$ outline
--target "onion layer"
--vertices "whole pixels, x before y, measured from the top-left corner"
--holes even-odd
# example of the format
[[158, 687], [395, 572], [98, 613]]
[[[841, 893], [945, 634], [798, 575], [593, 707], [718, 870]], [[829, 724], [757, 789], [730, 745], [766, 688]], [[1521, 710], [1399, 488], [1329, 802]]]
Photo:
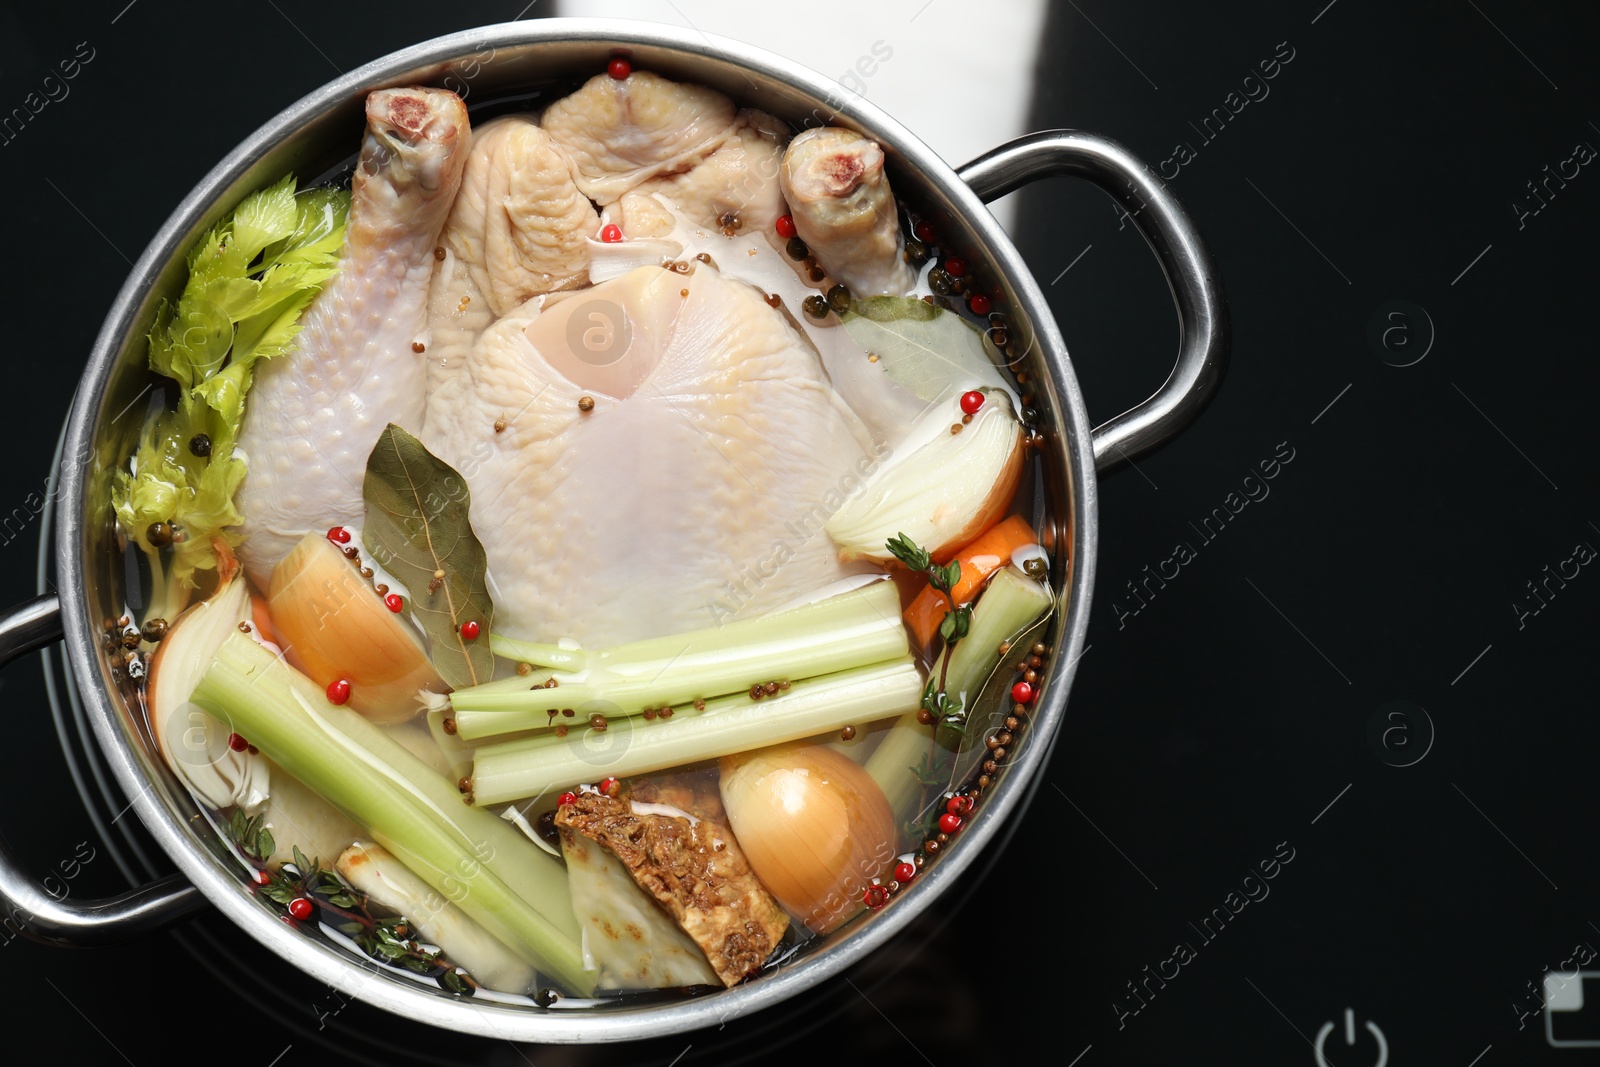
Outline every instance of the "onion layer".
[[724, 758], [721, 763], [721, 794], [730, 825], [755, 874], [784, 907], [815, 933], [828, 933], [861, 910], [863, 890], [892, 863], [898, 849], [894, 816], [880, 788], [857, 763], [822, 743], [800, 742], [776, 746]]
[[889, 560], [886, 542], [900, 534], [927, 548], [937, 561], [945, 562], [1004, 515], [1017, 488], [1025, 453], [1022, 429], [1004, 392], [988, 389], [984, 406], [965, 424], [958, 402], [952, 397], [930, 406], [899, 450], [906, 454], [893, 456], [829, 518], [824, 528], [839, 547], [841, 559]]
[[374, 722], [389, 723], [409, 720], [423, 709], [416, 695], [422, 688], [444, 692], [443, 682], [429, 661], [420, 641], [368, 586], [338, 548], [319, 533], [309, 533], [274, 569], [268, 594], [272, 626], [289, 662], [323, 688], [340, 678], [350, 682], [349, 706]]

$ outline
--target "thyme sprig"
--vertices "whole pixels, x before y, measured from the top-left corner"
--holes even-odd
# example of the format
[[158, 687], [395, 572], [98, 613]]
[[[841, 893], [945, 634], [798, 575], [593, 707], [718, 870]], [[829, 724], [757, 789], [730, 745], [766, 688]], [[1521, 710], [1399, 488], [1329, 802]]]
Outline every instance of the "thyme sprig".
[[886, 542], [886, 549], [909, 569], [926, 575], [932, 588], [943, 596], [950, 606], [938, 629], [944, 643], [937, 680], [931, 672], [920, 706], [929, 712], [938, 723], [958, 733], [965, 733], [966, 711], [962, 699], [948, 694], [947, 685], [950, 658], [955, 645], [970, 632], [972, 608], [956, 604], [953, 594], [954, 587], [960, 582], [961, 567], [958, 559], [943, 565], [936, 563], [928, 551], [915, 543], [903, 532]]
[[411, 923], [403, 916], [377, 918], [371, 914], [366, 897], [350, 887], [336, 871], [321, 867], [319, 859], [307, 858], [297, 845], [292, 850], [293, 861], [272, 868], [267, 862], [277, 845], [262, 815], [246, 816], [236, 808], [225, 825], [228, 835], [264, 876], [255, 886], [255, 892], [270, 903], [281, 915], [288, 915], [291, 901], [308, 898], [334, 927], [351, 938], [364, 953], [381, 962], [434, 978], [443, 989], [461, 995], [471, 995], [477, 984], [443, 955], [442, 950], [430, 949], [417, 939]]

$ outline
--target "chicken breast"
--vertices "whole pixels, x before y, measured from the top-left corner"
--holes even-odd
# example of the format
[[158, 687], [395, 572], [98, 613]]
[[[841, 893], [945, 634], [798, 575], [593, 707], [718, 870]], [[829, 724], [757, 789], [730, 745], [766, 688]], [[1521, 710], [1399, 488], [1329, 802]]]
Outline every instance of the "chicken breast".
[[825, 127], [804, 131], [789, 142], [780, 171], [780, 183], [798, 233], [830, 276], [844, 283], [856, 296], [907, 294], [916, 278], [905, 258], [896, 205], [884, 170], [884, 156], [879, 144], [858, 133], [841, 128]]
[[788, 603], [847, 574], [821, 524], [860, 485], [859, 473], [872, 467], [877, 451], [861, 423], [833, 390], [814, 350], [784, 313], [770, 306], [760, 291], [702, 264], [690, 276], [646, 266], [588, 290], [532, 302], [498, 321], [480, 340], [462, 373], [430, 398], [427, 444], [464, 474], [471, 491], [471, 522], [487, 552], [499, 632], [542, 642], [571, 636], [590, 648], [700, 628]]
[[367, 99], [367, 132], [353, 184], [353, 197], [341, 269], [308, 309], [294, 354], [265, 363], [258, 372], [239, 439], [250, 469], [236, 499], [244, 519], [239, 557], [262, 588], [275, 565], [309, 530], [362, 521], [363, 476], [369, 453], [388, 422], [419, 430], [425, 404], [425, 357], [413, 350], [427, 328], [427, 299], [436, 243], [458, 188], [470, 137], [465, 106], [455, 94], [437, 89], [411, 88], [375, 91]]
[[607, 74], [596, 75], [577, 91], [548, 107], [540, 123], [574, 162], [578, 189], [603, 207], [616, 201], [626, 192], [654, 176], [684, 171], [709, 155], [732, 133], [736, 108], [726, 96], [703, 86], [674, 82], [649, 72], [637, 71], [618, 81]]

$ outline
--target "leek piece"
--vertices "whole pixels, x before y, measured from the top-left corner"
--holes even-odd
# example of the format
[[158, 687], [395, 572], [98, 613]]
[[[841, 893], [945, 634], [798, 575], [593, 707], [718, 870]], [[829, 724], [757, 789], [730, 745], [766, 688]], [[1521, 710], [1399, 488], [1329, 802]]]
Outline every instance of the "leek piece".
[[[1042, 583], [1028, 577], [1010, 565], [998, 571], [974, 606], [968, 635], [957, 643], [951, 651], [946, 690], [953, 696], [959, 696], [969, 715], [980, 690], [1002, 661], [1000, 646], [1028, 630], [1051, 607], [1052, 595]], [[921, 797], [923, 786], [915, 771], [927, 756], [943, 751], [934, 738], [934, 727], [918, 723], [915, 709], [896, 724], [865, 764], [865, 769], [883, 790], [899, 821], [908, 818]]]
[[584, 996], [592, 991], [594, 976], [584, 968], [580, 938], [560, 866], [491, 813], [464, 803], [456, 788], [352, 710], [330, 704], [321, 689], [249, 637], [235, 633], [225, 640], [195, 690], [193, 700], [249, 739], [274, 762], [345, 813], [415, 874], [528, 962]]
[[[770, 616], [583, 653], [584, 671], [558, 680], [558, 687], [505, 691], [499, 682], [457, 690], [451, 697], [459, 737], [471, 740], [554, 725], [562, 709], [575, 709], [584, 719], [597, 712], [611, 719], [661, 707], [742, 692], [759, 683], [823, 676], [905, 656], [909, 648], [894, 583], [884, 581]], [[502, 639], [499, 647], [509, 649], [512, 643]]]
[[792, 683], [789, 689], [758, 701], [743, 693], [707, 701], [704, 712], [682, 711], [671, 720], [635, 725], [629, 719], [610, 724], [605, 732], [573, 729], [567, 738], [540, 737], [479, 747], [476, 753], [472, 786], [478, 804], [497, 804], [608, 775], [622, 778], [813, 736], [917, 709], [924, 681], [910, 655], [895, 660]]

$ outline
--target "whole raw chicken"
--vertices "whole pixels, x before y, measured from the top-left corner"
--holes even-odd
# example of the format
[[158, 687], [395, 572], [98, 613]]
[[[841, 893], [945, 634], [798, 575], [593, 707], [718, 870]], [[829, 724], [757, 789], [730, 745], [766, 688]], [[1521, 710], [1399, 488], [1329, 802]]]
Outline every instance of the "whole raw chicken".
[[[362, 522], [361, 481], [368, 451], [389, 420], [411, 430], [467, 480], [473, 529], [486, 550], [498, 632], [543, 642], [572, 637], [591, 647], [709, 626], [807, 598], [848, 573], [822, 526], [887, 450], [835, 390], [816, 348], [791, 315], [804, 293], [787, 259], [772, 247], [786, 130], [769, 115], [744, 110], [712, 91], [637, 72], [623, 80], [599, 76], [540, 115], [499, 118], [470, 147], [462, 103], [437, 89], [373, 93], [341, 275], [315, 300], [298, 351], [269, 368], [251, 396], [243, 437], [251, 466], [241, 497], [248, 539], [241, 553], [258, 582], [305, 530]], [[621, 220], [638, 247], [711, 250], [590, 279], [607, 219]], [[818, 258], [842, 241], [852, 268], [898, 278], [893, 242], [864, 247], [854, 232], [829, 233], [832, 216], [817, 210]]]

